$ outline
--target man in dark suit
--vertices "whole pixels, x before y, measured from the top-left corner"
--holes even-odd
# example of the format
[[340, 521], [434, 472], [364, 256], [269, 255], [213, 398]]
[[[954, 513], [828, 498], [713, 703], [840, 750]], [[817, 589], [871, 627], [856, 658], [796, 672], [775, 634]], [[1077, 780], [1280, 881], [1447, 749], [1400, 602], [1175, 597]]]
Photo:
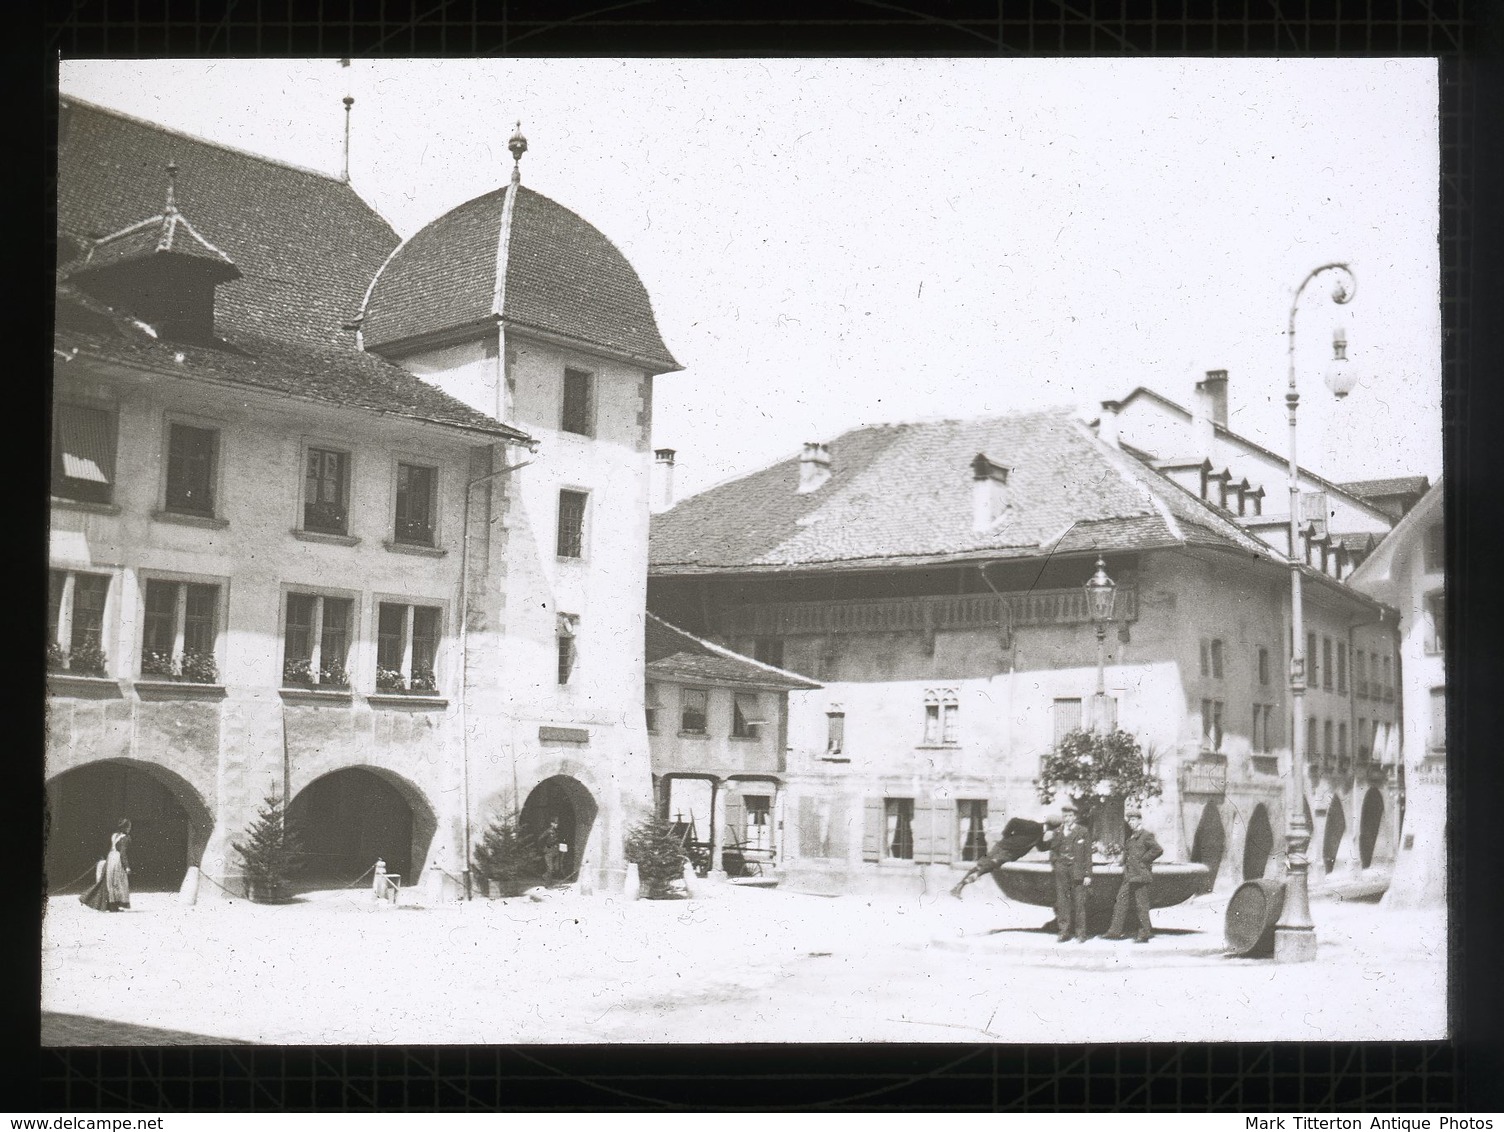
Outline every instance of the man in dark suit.
[[1115, 900], [1113, 915], [1107, 939], [1124, 939], [1125, 919], [1131, 901], [1139, 922], [1135, 942], [1148, 942], [1151, 937], [1149, 892], [1152, 881], [1152, 864], [1164, 851], [1153, 834], [1142, 827], [1142, 814], [1131, 809], [1124, 815], [1130, 831], [1123, 846], [1123, 879]]
[[980, 877], [995, 870], [1003, 864], [1020, 859], [1037, 846], [1042, 847], [1046, 844], [1044, 828], [1038, 822], [1015, 817], [1007, 822], [998, 841], [972, 867], [950, 891], [952, 896], [960, 898], [964, 888]]
[[1054, 881], [1058, 941], [1065, 942], [1073, 936], [1079, 943], [1087, 940], [1087, 898], [1092, 869], [1092, 842], [1085, 814], [1078, 814], [1074, 806], [1068, 803], [1064, 806], [1065, 825], [1050, 841], [1050, 854]]

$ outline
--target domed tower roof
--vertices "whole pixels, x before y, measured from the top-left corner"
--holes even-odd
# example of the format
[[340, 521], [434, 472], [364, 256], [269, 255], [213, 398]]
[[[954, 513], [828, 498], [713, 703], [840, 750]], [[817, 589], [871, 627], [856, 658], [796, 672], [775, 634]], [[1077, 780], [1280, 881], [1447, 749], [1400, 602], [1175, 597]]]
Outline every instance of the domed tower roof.
[[640, 364], [657, 374], [682, 369], [661, 339], [646, 290], [626, 258], [600, 231], [572, 211], [519, 184], [515, 175], [511, 185], [470, 200], [430, 223], [395, 250], [371, 284], [359, 322], [366, 349], [396, 354], [404, 344], [438, 334], [481, 327], [497, 320], [525, 331], [531, 329]]

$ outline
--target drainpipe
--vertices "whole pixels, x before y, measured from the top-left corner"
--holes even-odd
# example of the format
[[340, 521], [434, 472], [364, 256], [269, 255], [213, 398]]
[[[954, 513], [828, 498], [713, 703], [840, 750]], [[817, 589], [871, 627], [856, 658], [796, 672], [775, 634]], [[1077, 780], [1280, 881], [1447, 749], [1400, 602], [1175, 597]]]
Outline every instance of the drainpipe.
[[[464, 866], [463, 877], [466, 901], [472, 899], [472, 872], [471, 863], [472, 845], [469, 760], [469, 733], [467, 715], [469, 680], [468, 622], [469, 618], [468, 565], [471, 530], [471, 502], [473, 490], [476, 486], [528, 466], [533, 461], [529, 460], [502, 468], [467, 481], [464, 494], [464, 513], [461, 554], [460, 619], [460, 687], [459, 720], [461, 735], [461, 772], [462, 831], [464, 846]], [[530, 446], [530, 452], [537, 450]]]

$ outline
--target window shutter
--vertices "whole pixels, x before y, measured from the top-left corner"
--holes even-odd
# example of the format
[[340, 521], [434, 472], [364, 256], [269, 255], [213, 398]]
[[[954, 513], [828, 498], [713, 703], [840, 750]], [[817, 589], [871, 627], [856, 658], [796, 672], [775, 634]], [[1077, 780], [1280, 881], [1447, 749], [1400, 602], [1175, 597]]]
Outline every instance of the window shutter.
[[881, 859], [881, 846], [883, 831], [883, 820], [884, 810], [882, 798], [869, 798], [865, 800], [862, 849], [864, 861], [877, 861]]
[[[929, 808], [922, 827], [929, 829], [929, 852], [927, 856], [922, 855], [918, 843], [921, 835], [916, 831], [916, 859], [937, 864], [949, 864], [954, 858], [956, 851], [953, 845], [957, 824], [955, 801], [925, 800], [924, 805]], [[916, 829], [921, 828], [921, 819], [916, 811]]]
[[61, 404], [57, 407], [58, 427], [58, 446], [64, 477], [109, 485], [113, 479], [115, 456], [115, 432], [113, 415], [106, 410], [76, 405]]
[[722, 832], [723, 844], [727, 846], [742, 845], [745, 841], [745, 808], [741, 794], [732, 790], [726, 790], [724, 808], [725, 826]]

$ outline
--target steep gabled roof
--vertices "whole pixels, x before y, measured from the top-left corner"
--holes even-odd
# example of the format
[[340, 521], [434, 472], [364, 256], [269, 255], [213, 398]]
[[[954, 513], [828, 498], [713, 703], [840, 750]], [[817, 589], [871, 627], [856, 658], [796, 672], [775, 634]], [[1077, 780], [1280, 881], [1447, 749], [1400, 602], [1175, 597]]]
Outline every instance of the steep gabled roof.
[[688, 633], [648, 612], [645, 625], [646, 669], [649, 676], [685, 679], [699, 682], [792, 690], [818, 689], [821, 685], [797, 674], [757, 661]]
[[1339, 485], [1345, 491], [1366, 500], [1401, 495], [1421, 496], [1428, 490], [1430, 483], [1426, 476], [1406, 476], [1347, 482]]
[[[799, 458], [792, 458], [687, 499], [652, 520], [650, 563], [655, 574], [856, 566], [876, 568], [971, 559], [1042, 556], [1070, 551], [1151, 549], [1160, 546], [1207, 545], [1274, 560], [1272, 549], [1216, 510], [1128, 454], [1100, 441], [1068, 411], [1055, 411], [967, 420], [878, 425], [853, 430], [831, 441], [832, 475], [823, 488], [798, 494]], [[990, 530], [973, 531], [971, 462], [979, 452], [1009, 467], [1007, 512]]]
[[393, 349], [427, 336], [475, 327], [498, 320], [521, 329], [538, 331], [639, 362], [658, 373], [681, 369], [661, 339], [646, 289], [628, 261], [609, 239], [577, 214], [524, 186], [501, 188], [466, 202], [423, 228], [394, 252], [373, 282], [361, 313], [362, 340], [368, 349]]
[[531, 442], [527, 435], [469, 407], [398, 366], [349, 346], [295, 343], [243, 333], [212, 345], [161, 341], [143, 322], [120, 313], [66, 283], [57, 287], [55, 349], [60, 357], [141, 367], [187, 381], [209, 381], [366, 412], [465, 430], [491, 441]]
[[246, 333], [259, 338], [324, 343], [351, 339], [341, 327], [356, 314], [371, 278], [399, 241], [391, 228], [344, 180], [251, 154], [99, 107], [69, 96], [60, 104], [57, 214], [60, 262], [70, 262], [95, 240], [162, 212], [164, 166], [175, 161], [180, 171], [176, 186], [177, 201], [203, 239], [238, 265], [243, 277], [220, 286], [216, 302], [216, 322], [224, 333]]

